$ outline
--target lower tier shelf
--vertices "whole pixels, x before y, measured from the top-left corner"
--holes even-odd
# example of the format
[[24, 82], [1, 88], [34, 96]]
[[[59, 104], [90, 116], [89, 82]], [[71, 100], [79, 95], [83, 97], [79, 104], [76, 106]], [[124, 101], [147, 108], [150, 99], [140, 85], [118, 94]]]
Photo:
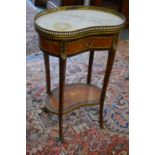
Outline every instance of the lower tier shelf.
[[[77, 109], [82, 106], [93, 106], [99, 104], [99, 102], [101, 94], [101, 89], [95, 86], [86, 84], [79, 83], [77, 84], [73, 84], [65, 85], [64, 96], [64, 107], [63, 114], [65, 114], [74, 110], [75, 109]], [[57, 88], [52, 91], [51, 95], [47, 95], [46, 102], [46, 108], [51, 112], [57, 114], [59, 113], [59, 89]]]

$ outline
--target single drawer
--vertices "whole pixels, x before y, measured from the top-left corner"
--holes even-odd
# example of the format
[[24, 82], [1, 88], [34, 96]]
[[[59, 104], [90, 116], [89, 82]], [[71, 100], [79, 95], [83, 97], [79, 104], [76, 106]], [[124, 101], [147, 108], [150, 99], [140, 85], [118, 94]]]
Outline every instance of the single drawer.
[[[73, 55], [84, 52], [85, 51], [93, 49], [93, 50], [98, 49], [104, 49], [111, 48], [113, 42], [113, 38], [111, 37], [88, 37], [90, 38], [85, 38], [75, 41], [70, 41], [66, 42], [66, 45], [64, 49], [67, 56]], [[60, 42], [56, 42], [45, 38], [40, 36], [40, 46], [41, 50], [42, 50], [52, 55], [59, 56], [60, 56], [61, 47]]]
[[113, 42], [113, 38], [111, 37], [89, 37], [91, 38], [86, 38], [76, 41], [72, 42], [67, 44], [66, 50], [68, 55], [76, 54], [77, 53], [88, 50], [95, 49], [102, 49], [111, 48]]

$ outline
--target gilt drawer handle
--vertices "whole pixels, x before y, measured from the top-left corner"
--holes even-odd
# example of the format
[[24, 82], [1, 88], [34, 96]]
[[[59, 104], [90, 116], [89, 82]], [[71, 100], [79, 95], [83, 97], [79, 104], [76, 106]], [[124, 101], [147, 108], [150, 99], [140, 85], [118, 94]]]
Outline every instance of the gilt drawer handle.
[[94, 42], [90, 40], [85, 42], [85, 46], [88, 48], [92, 48], [94, 46]]

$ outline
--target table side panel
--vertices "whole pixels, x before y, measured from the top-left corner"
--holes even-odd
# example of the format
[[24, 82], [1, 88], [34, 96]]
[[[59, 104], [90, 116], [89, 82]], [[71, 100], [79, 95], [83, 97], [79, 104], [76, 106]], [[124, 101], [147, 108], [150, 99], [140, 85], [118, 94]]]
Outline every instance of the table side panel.
[[58, 42], [56, 42], [52, 40], [50, 40], [40, 36], [39, 39], [40, 49], [46, 52], [46, 53], [59, 56], [60, 54], [60, 43]]

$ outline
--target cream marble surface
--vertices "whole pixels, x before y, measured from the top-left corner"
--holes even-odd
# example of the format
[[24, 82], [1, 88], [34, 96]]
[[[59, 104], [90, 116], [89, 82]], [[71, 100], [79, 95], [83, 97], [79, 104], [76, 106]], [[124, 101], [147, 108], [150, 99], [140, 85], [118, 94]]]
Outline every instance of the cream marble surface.
[[116, 26], [121, 24], [124, 22], [123, 19], [115, 15], [105, 12], [101, 11], [89, 10], [64, 10], [66, 11], [61, 11], [48, 14], [44, 15], [40, 17], [35, 21], [37, 25], [43, 28], [48, 30], [65, 32], [66, 31], [73, 31], [89, 27], [98, 26]]

